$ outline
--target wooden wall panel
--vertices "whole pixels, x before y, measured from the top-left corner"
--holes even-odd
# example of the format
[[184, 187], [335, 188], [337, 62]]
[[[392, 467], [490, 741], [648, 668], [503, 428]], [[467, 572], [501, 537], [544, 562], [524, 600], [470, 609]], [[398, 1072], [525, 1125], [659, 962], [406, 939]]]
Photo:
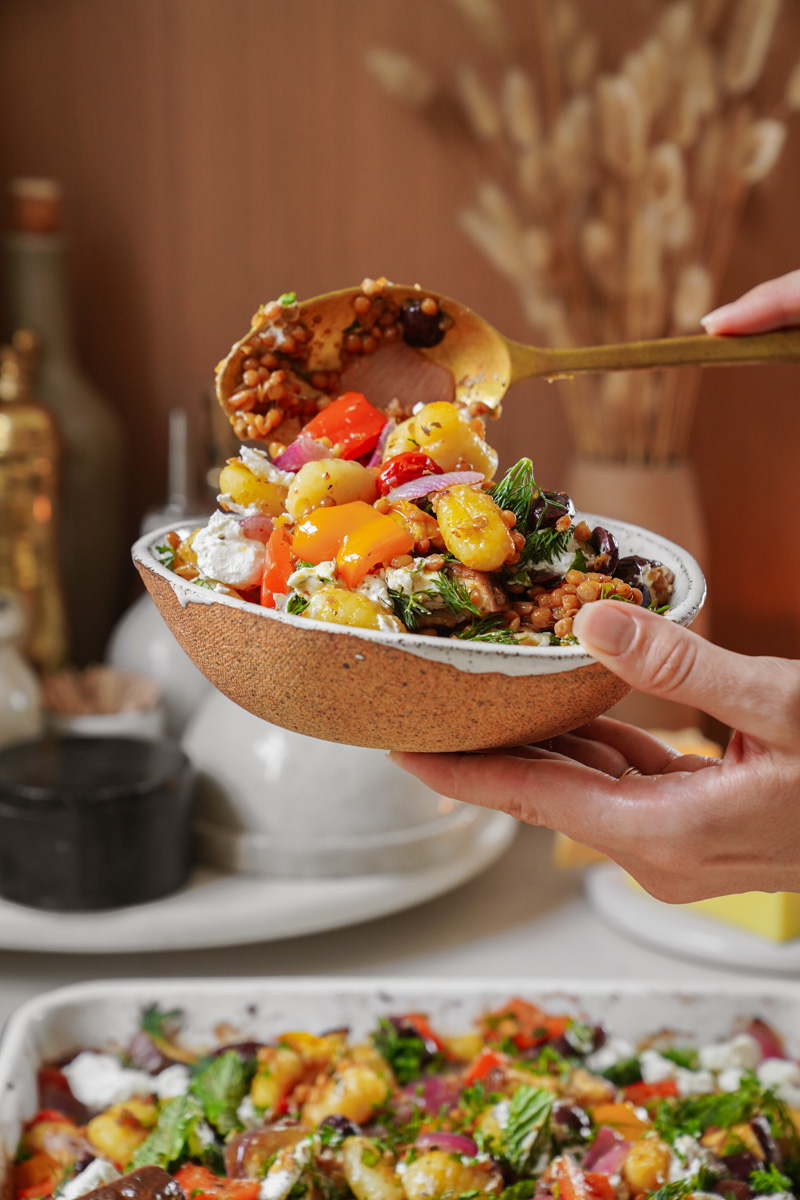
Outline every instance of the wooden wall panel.
[[[375, 41], [398, 45], [449, 67], [471, 44], [440, 0], [162, 0], [6, 0], [0, 11], [0, 158], [5, 174], [50, 173], [65, 181], [76, 333], [84, 365], [124, 416], [130, 437], [130, 532], [145, 508], [163, 498], [166, 409], [186, 404], [199, 424], [212, 369], [259, 302], [291, 287], [309, 295], [377, 273], [421, 282], [469, 302], [514, 337], [527, 334], [514, 297], [457, 230], [453, 214], [470, 187], [457, 161], [415, 117], [382, 95], [362, 69], [363, 51]], [[800, 564], [783, 548], [797, 521], [800, 439], [794, 370], [718, 372], [704, 381], [693, 445], [712, 531], [710, 574], [716, 639], [741, 650], [800, 653]], [[800, 242], [796, 213], [800, 182], [800, 137], [794, 131], [777, 184], [751, 204], [724, 290], [727, 297], [760, 279], [798, 265]], [[520, 386], [508, 401], [504, 420], [492, 430], [506, 461], [524, 444], [547, 482], [559, 482], [571, 450], [557, 395], [543, 384]], [[645, 0], [603, 0], [609, 57], [632, 35], [628, 13], [653, 10]], [[800, 8], [787, 6], [782, 70], [800, 46]], [[529, 0], [511, 0], [519, 15], [529, 11]], [[754, 607], [754, 587], [767, 602]]]

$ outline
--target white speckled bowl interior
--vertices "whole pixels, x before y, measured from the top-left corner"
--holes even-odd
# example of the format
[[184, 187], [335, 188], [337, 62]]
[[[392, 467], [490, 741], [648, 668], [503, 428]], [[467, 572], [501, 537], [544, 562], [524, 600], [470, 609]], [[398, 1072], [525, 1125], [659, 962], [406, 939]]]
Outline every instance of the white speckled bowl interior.
[[[405, 633], [383, 632], [329, 624], [271, 610], [188, 583], [162, 565], [153, 551], [169, 530], [169, 526], [142, 537], [133, 547], [133, 560], [166, 621], [197, 667], [226, 695], [258, 716], [302, 733], [353, 744], [398, 749], [472, 749], [537, 740], [574, 727], [615, 704], [629, 690], [578, 646], [538, 647], [484, 644]], [[638, 526], [593, 514], [579, 513], [577, 518], [608, 529], [618, 540], [621, 557], [634, 554], [661, 562], [675, 573], [673, 605], [665, 618], [688, 627], [705, 602], [705, 580], [696, 559], [678, 545]]]

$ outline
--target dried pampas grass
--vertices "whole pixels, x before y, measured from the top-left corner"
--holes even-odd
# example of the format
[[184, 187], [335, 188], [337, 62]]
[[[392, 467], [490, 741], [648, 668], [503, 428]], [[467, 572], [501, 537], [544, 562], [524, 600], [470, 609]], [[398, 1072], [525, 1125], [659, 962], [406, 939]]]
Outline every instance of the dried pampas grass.
[[[531, 53], [527, 34], [515, 37], [510, 6], [499, 0], [447, 0], [477, 38], [477, 56], [444, 75], [394, 51], [371, 51], [367, 66], [387, 92], [428, 116], [440, 98], [459, 106], [472, 139], [467, 165], [477, 181], [474, 199], [458, 215], [460, 227], [487, 261], [513, 285], [536, 341], [556, 346], [631, 340], [697, 331], [700, 317], [713, 306], [747, 195], [775, 169], [785, 146], [788, 118], [800, 108], [800, 61], [789, 74], [778, 109], [762, 113], [753, 98], [777, 31], [783, 0], [652, 0], [650, 22], [639, 45], [625, 56], [618, 69], [597, 74], [603, 5], [576, 6], [575, 0], [528, 0], [537, 42]], [[686, 452], [698, 372], [668, 371], [575, 379], [559, 386], [580, 452], [588, 456], [640, 461], [669, 460]]]

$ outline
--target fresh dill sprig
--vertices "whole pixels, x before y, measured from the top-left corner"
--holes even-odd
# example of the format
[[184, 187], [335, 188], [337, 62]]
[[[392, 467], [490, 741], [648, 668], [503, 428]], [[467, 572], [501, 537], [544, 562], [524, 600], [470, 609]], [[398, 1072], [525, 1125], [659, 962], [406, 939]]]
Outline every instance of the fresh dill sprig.
[[543, 562], [549, 564], [557, 557], [561, 556], [567, 548], [571, 535], [571, 529], [560, 531], [553, 527], [535, 528], [527, 535], [525, 543], [520, 555], [520, 562], [516, 568], [517, 572], [527, 566]]
[[454, 635], [459, 639], [500, 644], [518, 644], [518, 637], [502, 623], [502, 614], [490, 614]]
[[528, 458], [522, 458], [508, 471], [501, 481], [493, 487], [491, 494], [496, 504], [503, 510], [513, 512], [516, 518], [516, 527], [523, 532], [527, 527], [532, 502], [537, 486], [534, 479], [532, 461]]
[[469, 592], [464, 584], [457, 578], [442, 571], [433, 579], [434, 585], [445, 604], [454, 614], [461, 617], [469, 615], [481, 618], [482, 614], [480, 609], [472, 602]]
[[160, 563], [169, 569], [173, 569], [176, 555], [175, 549], [167, 543], [156, 546], [155, 551], [158, 557]]
[[429, 591], [409, 594], [390, 588], [388, 592], [394, 613], [403, 623], [410, 632], [419, 628], [421, 618], [428, 615], [428, 609], [421, 598], [433, 596], [435, 592]]
[[671, 607], [669, 603], [659, 606], [656, 605], [655, 601], [651, 601], [651, 603], [648, 607], [649, 610], [658, 614], [663, 614], [667, 612]]
[[291, 291], [282, 294], [278, 299], [278, 302], [281, 306], [286, 307], [294, 305], [297, 300], [296, 291]]
[[286, 609], [287, 613], [294, 615], [300, 615], [309, 607], [309, 599], [305, 596], [298, 592], [294, 592], [288, 601]]

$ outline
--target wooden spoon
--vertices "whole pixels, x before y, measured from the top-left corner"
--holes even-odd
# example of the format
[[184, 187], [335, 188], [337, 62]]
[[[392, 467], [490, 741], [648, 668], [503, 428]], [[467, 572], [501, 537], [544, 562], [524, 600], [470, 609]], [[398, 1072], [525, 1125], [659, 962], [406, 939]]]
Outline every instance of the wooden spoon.
[[[754, 365], [763, 363], [800, 362], [800, 328], [745, 336], [725, 337], [700, 335], [586, 347], [556, 349], [524, 345], [505, 337], [477, 314], [459, 302], [417, 286], [390, 285], [389, 293], [399, 305], [407, 299], [432, 297], [454, 322], [438, 345], [419, 351], [452, 373], [458, 402], [480, 401], [489, 408], [496, 408], [510, 386], [524, 379], [535, 377], [554, 379], [584, 373], [686, 366]], [[312, 368], [335, 369], [338, 364], [344, 333], [355, 317], [353, 301], [364, 293], [357, 287], [329, 293], [300, 303], [299, 316], [312, 332]]]

